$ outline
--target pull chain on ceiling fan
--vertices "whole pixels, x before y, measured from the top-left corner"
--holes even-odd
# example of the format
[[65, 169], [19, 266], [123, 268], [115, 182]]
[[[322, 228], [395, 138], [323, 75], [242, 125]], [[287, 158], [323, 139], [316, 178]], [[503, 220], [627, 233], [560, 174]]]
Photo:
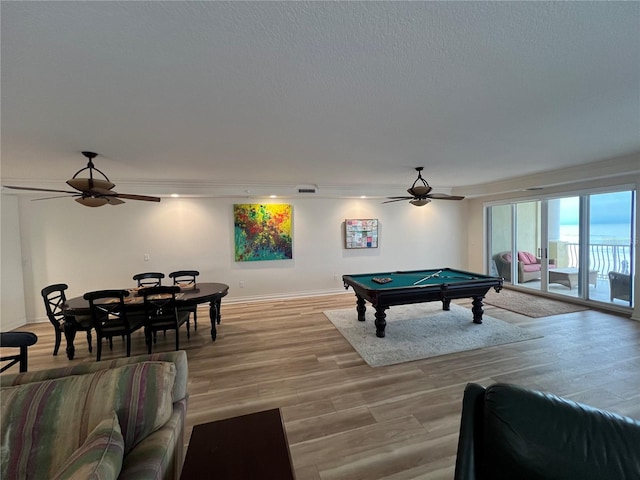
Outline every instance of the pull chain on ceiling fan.
[[[151, 196], [127, 194], [118, 193], [112, 190], [116, 186], [108, 178], [105, 174], [94, 166], [93, 159], [99, 155], [93, 152], [83, 151], [82, 153], [88, 160], [87, 166], [76, 172], [72, 178], [66, 182], [70, 186], [79, 192], [63, 190], [45, 189], [32, 187], [4, 186], [11, 189], [61, 193], [68, 194], [55, 197], [49, 197], [34, 200], [43, 200], [70, 196], [75, 198], [77, 202], [85, 206], [92, 207], [98, 207], [106, 204], [115, 205], [119, 205], [125, 203], [122, 199], [159, 202], [161, 198]], [[77, 176], [86, 170], [88, 170], [88, 178]], [[101, 175], [103, 179], [94, 177], [94, 171]]]
[[406, 191], [412, 196], [386, 197], [390, 200], [381, 203], [389, 203], [407, 200], [414, 206], [423, 206], [431, 202], [432, 199], [443, 200], [463, 200], [465, 196], [456, 196], [439, 193], [430, 193], [432, 188], [421, 175], [421, 172], [425, 167], [415, 167], [415, 169], [418, 173], [418, 176], [411, 187]]

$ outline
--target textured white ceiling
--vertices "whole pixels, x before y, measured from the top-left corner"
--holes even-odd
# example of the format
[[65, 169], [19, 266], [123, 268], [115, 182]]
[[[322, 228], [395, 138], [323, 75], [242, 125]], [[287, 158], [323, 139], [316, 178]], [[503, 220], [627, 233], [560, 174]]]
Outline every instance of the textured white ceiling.
[[158, 188], [236, 185], [318, 185], [319, 189], [346, 186], [409, 186], [415, 177], [414, 166], [425, 166], [425, 177], [435, 189], [473, 185], [640, 152], [640, 2], [627, 2], [99, 2], [95, 1], [1, 2], [1, 114], [2, 180], [62, 183], [85, 164], [80, 150], [98, 151], [97, 165], [116, 183], [158, 184]]

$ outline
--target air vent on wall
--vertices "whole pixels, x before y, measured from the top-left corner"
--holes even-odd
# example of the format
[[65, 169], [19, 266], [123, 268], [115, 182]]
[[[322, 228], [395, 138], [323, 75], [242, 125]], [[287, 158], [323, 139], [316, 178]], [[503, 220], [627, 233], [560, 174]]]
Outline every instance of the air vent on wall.
[[308, 184], [310, 185], [299, 185], [297, 188], [298, 193], [307, 194], [315, 194], [317, 190], [317, 186], [312, 184]]

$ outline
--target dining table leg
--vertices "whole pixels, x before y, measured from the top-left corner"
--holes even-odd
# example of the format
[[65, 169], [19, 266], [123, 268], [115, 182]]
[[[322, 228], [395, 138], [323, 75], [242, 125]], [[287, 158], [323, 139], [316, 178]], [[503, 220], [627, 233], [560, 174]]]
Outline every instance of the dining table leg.
[[217, 318], [217, 324], [220, 324], [221, 320], [221, 298], [219, 298], [216, 300]]
[[210, 306], [209, 313], [211, 325], [211, 335], [212, 341], [216, 341], [217, 333], [216, 324], [218, 323], [219, 313], [218, 303], [214, 300], [210, 302]]
[[66, 350], [67, 356], [69, 360], [73, 360], [75, 355], [74, 341], [76, 333], [76, 329], [70, 320], [65, 320], [63, 325], [63, 329], [67, 344]]

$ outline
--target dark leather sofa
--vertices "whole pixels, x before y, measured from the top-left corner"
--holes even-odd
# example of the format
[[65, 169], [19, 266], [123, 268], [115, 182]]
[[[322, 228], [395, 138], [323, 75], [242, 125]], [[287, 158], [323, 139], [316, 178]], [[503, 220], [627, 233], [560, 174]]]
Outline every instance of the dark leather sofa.
[[454, 479], [565, 480], [623, 480], [640, 479], [640, 421], [571, 401], [554, 395], [507, 384], [495, 384], [486, 388], [471, 383], [465, 388]]

